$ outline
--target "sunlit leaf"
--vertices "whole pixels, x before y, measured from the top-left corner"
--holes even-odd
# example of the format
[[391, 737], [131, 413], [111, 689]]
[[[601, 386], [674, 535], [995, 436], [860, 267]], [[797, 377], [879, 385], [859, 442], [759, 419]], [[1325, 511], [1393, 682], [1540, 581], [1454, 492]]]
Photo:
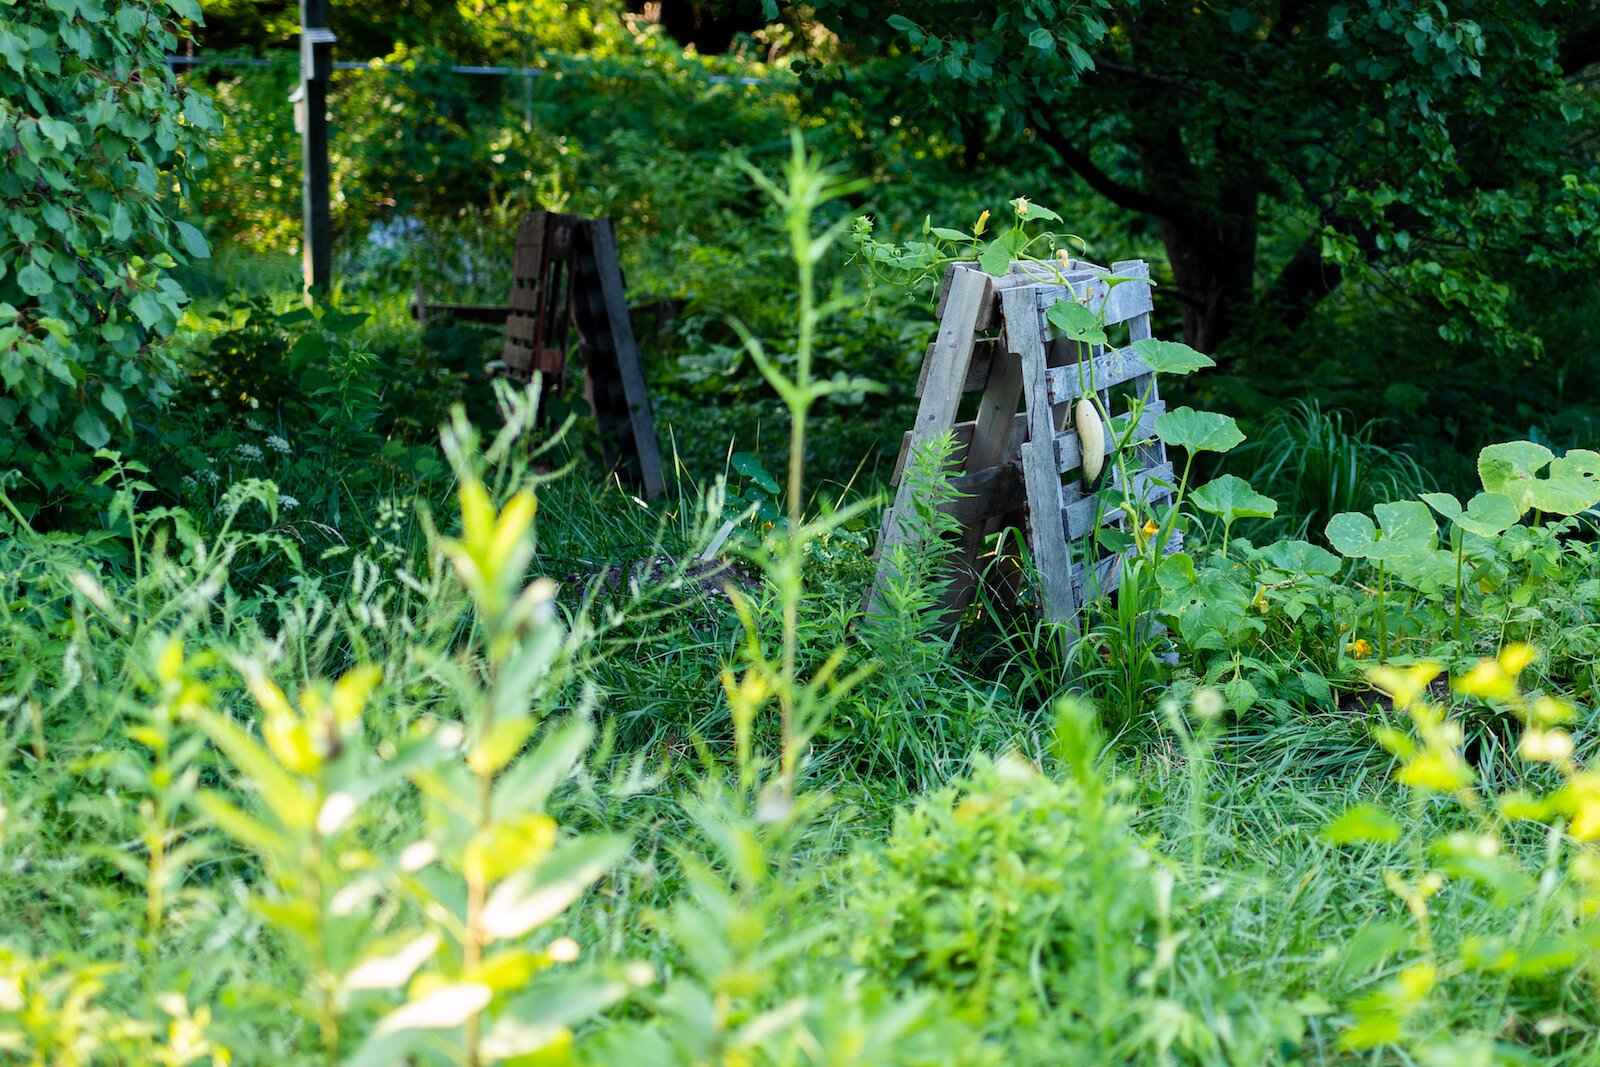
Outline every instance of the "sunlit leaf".
[[1277, 513], [1278, 502], [1255, 491], [1247, 481], [1230, 474], [1224, 474], [1194, 491], [1190, 499], [1198, 509], [1223, 517], [1225, 523], [1231, 523], [1242, 517], [1270, 518]]
[[429, 931], [406, 942], [391, 950], [380, 951], [366, 957], [346, 974], [343, 983], [345, 990], [397, 989], [408, 982], [417, 969], [432, 958], [441, 943], [441, 937], [437, 932]]
[[488, 897], [482, 915], [482, 928], [491, 941], [521, 936], [558, 915], [575, 901], [594, 882], [606, 873], [627, 854], [630, 843], [623, 837], [594, 835], [559, 849], [535, 868], [519, 871], [504, 880]]
[[1516, 502], [1501, 492], [1484, 491], [1473, 497], [1464, 509], [1454, 495], [1447, 493], [1425, 493], [1420, 496], [1427, 504], [1450, 522], [1468, 532], [1485, 537], [1493, 537], [1515, 524], [1520, 516]]
[[1231, 417], [1214, 412], [1198, 411], [1188, 407], [1181, 407], [1162, 414], [1154, 420], [1155, 432], [1166, 444], [1195, 452], [1202, 451], [1227, 452], [1245, 440], [1245, 436]]
[[490, 1056], [507, 1057], [530, 1054], [560, 1040], [563, 1034], [621, 1000], [628, 988], [622, 982], [597, 976], [564, 974], [557, 977], [551, 971], [551, 977], [537, 981], [521, 994], [510, 999], [496, 1014], [495, 1021], [484, 1037], [484, 1053]]
[[1145, 338], [1131, 344], [1132, 352], [1151, 370], [1157, 373], [1172, 375], [1185, 375], [1198, 370], [1215, 366], [1214, 359], [1181, 342]]

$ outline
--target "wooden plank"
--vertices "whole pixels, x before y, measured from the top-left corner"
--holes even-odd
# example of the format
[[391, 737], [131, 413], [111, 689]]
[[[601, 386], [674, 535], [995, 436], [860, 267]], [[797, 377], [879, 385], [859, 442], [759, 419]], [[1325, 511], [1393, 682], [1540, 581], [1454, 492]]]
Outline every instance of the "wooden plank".
[[420, 287], [412, 308], [413, 314], [424, 326], [441, 321], [473, 322], [504, 326], [510, 310], [500, 305], [466, 304], [422, 302]]
[[1047, 377], [1049, 400], [1057, 404], [1071, 401], [1084, 394], [1086, 385], [1091, 390], [1105, 390], [1151, 373], [1149, 368], [1128, 347], [1105, 351], [1082, 363], [1049, 369]]
[[[1159, 376], [1153, 373], [1132, 379], [1133, 388], [1145, 395], [1148, 405], [1162, 404], [1159, 388]], [[1149, 313], [1130, 320], [1129, 327], [1130, 343], [1150, 338], [1152, 334]], [[1158, 466], [1169, 462], [1166, 444], [1158, 439], [1148, 449], [1148, 461], [1151, 466]]]
[[[971, 445], [976, 429], [976, 421], [968, 420], [954, 425], [951, 429], [954, 435], [955, 449], [952, 455], [952, 464], [957, 469], [966, 469], [974, 466], [968, 460], [966, 451]], [[1027, 434], [1027, 415], [1020, 412], [1013, 416], [1006, 439], [1007, 447], [1003, 450], [1006, 456], [1013, 456]], [[901, 446], [890, 479], [890, 485], [898, 485], [911, 452], [914, 431], [907, 431], [903, 436]]]
[[[1042, 283], [1040, 279], [1025, 273], [1017, 273], [998, 278], [990, 277], [991, 286], [989, 299], [980, 309], [973, 322], [974, 329], [980, 332], [992, 329], [1001, 321], [998, 294], [1010, 288], [1035, 286]], [[938, 316], [942, 321], [948, 303], [949, 293], [956, 277], [963, 273], [983, 273], [976, 263], [956, 263], [947, 270], [938, 310]]]
[[[1081, 444], [1076, 428], [1068, 428], [1057, 433], [1055, 440], [1060, 473], [1066, 474], [1081, 466]], [[1127, 438], [1127, 445], [1134, 446], [1154, 436], [1154, 420], [1166, 411], [1164, 404], [1158, 401], [1146, 406], [1132, 435]]]
[[[1175, 480], [1171, 464], [1150, 470], [1137, 472], [1133, 477], [1131, 489], [1117, 494], [1117, 500], [1131, 499], [1139, 503], [1149, 503], [1171, 493], [1170, 484]], [[1061, 509], [1066, 537], [1074, 540], [1088, 533], [1094, 522], [1096, 512], [1102, 503], [1096, 495], [1088, 495], [1064, 505]], [[1112, 501], [1105, 501], [1105, 509], [1101, 516], [1102, 526], [1121, 513]]]
[[[1080, 604], [1087, 604], [1096, 592], [1101, 596], [1109, 595], [1120, 588], [1123, 560], [1137, 551], [1137, 547], [1131, 547], [1125, 552], [1100, 558], [1094, 565], [1094, 576], [1097, 582], [1092, 588], [1089, 584], [1089, 573], [1084, 564], [1078, 564], [1073, 571], [1073, 585]], [[1182, 548], [1182, 533], [1175, 530], [1170, 537], [1162, 555], [1171, 555]]]
[[966, 473], [951, 480], [951, 488], [965, 495], [943, 509], [963, 524], [967, 529], [981, 531], [990, 518], [1012, 511], [1025, 503], [1025, 493], [1023, 476], [1019, 461], [1011, 461]]
[[600, 408], [602, 386], [619, 384], [627, 418], [616, 428], [623, 448], [623, 461], [633, 460], [634, 471], [645, 496], [651, 500], [663, 493], [665, 486], [648, 391], [633, 334], [611, 220], [603, 218], [590, 221], [586, 227], [591, 258], [580, 254], [579, 259], [586, 262], [589, 287], [598, 286], [598, 292], [587, 293], [591, 314], [588, 325], [609, 336], [591, 339], [598, 342], [592, 350], [602, 354], [602, 366], [589, 365], [590, 376], [609, 370], [617, 377], [614, 383], [593, 382], [597, 416]]
[[[975, 433], [966, 457], [966, 469], [971, 470], [987, 469], [1015, 457], [1026, 430], [1026, 415], [1016, 410], [1023, 385], [1021, 362], [1007, 353], [1000, 353], [988, 378], [975, 417]], [[982, 514], [982, 521], [967, 524], [959, 541], [954, 572], [945, 590], [943, 605], [948, 613], [958, 612], [969, 599], [977, 577], [974, 565], [984, 542], [987, 520], [1012, 511], [1026, 501], [1020, 499], [1009, 502], [1009, 506], [995, 506]]]
[[[956, 271], [935, 344], [928, 357], [930, 364], [928, 379], [910, 435], [902, 450], [907, 456], [917, 444], [931, 440], [951, 428], [955, 421], [975, 342], [973, 323], [983, 305], [991, 299], [990, 279], [980, 271]], [[912, 507], [910, 483], [899, 481], [894, 502], [884, 516], [876, 552], [880, 567], [864, 604], [869, 614], [879, 607], [879, 592], [888, 577], [883, 571], [889, 552], [907, 537], [900, 520]]]
[[[989, 376], [994, 358], [999, 349], [999, 341], [995, 338], [983, 338], [975, 341], [968, 373], [962, 387], [963, 392], [972, 392], [984, 388]], [[919, 399], [924, 393], [931, 363], [931, 354], [937, 342], [930, 342], [923, 360], [915, 393]]]
[[[1153, 308], [1150, 284], [1136, 280], [1113, 285], [1107, 283], [1104, 275], [1072, 276], [1067, 278], [1068, 284], [1043, 284], [1036, 287], [1041, 315], [1060, 299], [1072, 299], [1086, 306], [1098, 314], [1104, 313], [1105, 325], [1112, 326], [1149, 313]], [[1112, 278], [1148, 279], [1148, 265], [1141, 261], [1136, 261], [1111, 274]], [[1046, 337], [1054, 338], [1054, 334], [1046, 321]]]
[[1041, 589], [1042, 612], [1046, 620], [1076, 627], [1078, 603], [1071, 586], [1070, 573], [1071, 558], [1060, 521], [1051, 519], [1052, 514], [1060, 515], [1059, 504], [1054, 512], [1050, 511], [1052, 498], [1059, 501], [1059, 481], [1049, 454], [1050, 443], [1029, 441], [1022, 444], [1021, 453], [1028, 508], [1028, 538]]
[[1019, 359], [1028, 416], [1029, 439], [1020, 447], [1029, 512], [1028, 535], [1041, 590], [1045, 619], [1075, 627], [1078, 605], [1071, 584], [1071, 559], [1061, 523], [1061, 486], [1056, 462], [1054, 414], [1047, 400], [1046, 372], [1047, 366], [1044, 340], [1038, 322], [1038, 301], [1033, 289], [1008, 289], [1001, 296], [1007, 350]]
[[[520, 221], [514, 242], [511, 288], [507, 299], [508, 311], [504, 319], [505, 336], [501, 360], [513, 375], [524, 380], [531, 379], [548, 324], [544, 315], [550, 266], [547, 250], [547, 238], [552, 217], [546, 211], [531, 212]], [[556, 383], [547, 382], [541, 387], [546, 397], [554, 390]]]

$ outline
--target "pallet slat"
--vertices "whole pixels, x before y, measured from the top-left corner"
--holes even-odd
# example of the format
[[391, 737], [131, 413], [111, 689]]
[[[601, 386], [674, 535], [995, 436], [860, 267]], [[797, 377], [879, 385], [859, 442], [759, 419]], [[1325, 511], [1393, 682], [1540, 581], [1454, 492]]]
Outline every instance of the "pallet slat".
[[[1139, 503], [1150, 503], [1170, 494], [1174, 475], [1171, 465], [1167, 464], [1154, 469], [1137, 473], [1134, 477], [1132, 489], [1124, 495]], [[1088, 495], [1063, 506], [1061, 512], [1067, 538], [1074, 540], [1090, 532], [1099, 502], [1096, 495]], [[1124, 513], [1108, 506], [1101, 516], [1100, 526]]]
[[[1095, 583], [1092, 587], [1089, 582], [1089, 573], [1085, 565], [1080, 563], [1074, 567], [1072, 581], [1080, 604], [1086, 604], [1097, 595], [1106, 596], [1118, 590], [1122, 579], [1122, 563], [1138, 549], [1131, 548], [1122, 553], [1105, 557], [1095, 562]], [[1182, 533], [1174, 530], [1163, 552], [1163, 556], [1169, 556], [1182, 549]]]
[[[1039, 311], [1043, 314], [1059, 300], [1071, 299], [1104, 316], [1104, 325], [1113, 326], [1150, 313], [1153, 308], [1150, 284], [1136, 280], [1110, 285], [1104, 277], [1095, 276], [1079, 281], [1070, 281], [1070, 285], [1046, 284], [1038, 286]], [[1112, 276], [1118, 278], [1142, 278], [1147, 272], [1142, 269], [1136, 272], [1130, 268], [1128, 273]], [[1053, 339], [1056, 335], [1046, 319], [1045, 329], [1047, 338]]]
[[[963, 394], [983, 389], [988, 380], [996, 354], [1000, 349], [1000, 341], [994, 337], [975, 340], [969, 369], [962, 387]], [[928, 344], [914, 395], [919, 398], [924, 395], [936, 342]]]
[[1085, 367], [1071, 366], [1051, 368], [1047, 375], [1050, 402], [1054, 404], [1064, 403], [1076, 399], [1090, 389], [1097, 391], [1108, 389], [1151, 373], [1150, 369], [1128, 347], [1107, 351], [1084, 362]]
[[[1067, 429], [1058, 433], [1055, 438], [1059, 471], [1065, 474], [1078, 468], [1081, 464], [1081, 443], [1076, 429]], [[1141, 415], [1137, 428], [1127, 442], [1129, 447], [1136, 446], [1154, 436], [1154, 420], [1166, 412], [1164, 403], [1157, 401], [1149, 404]]]
[[[948, 302], [944, 310], [935, 347], [928, 356], [931, 366], [928, 384], [920, 401], [913, 428], [902, 448], [902, 455], [909, 455], [914, 443], [930, 440], [949, 429], [954, 423], [970, 364], [975, 338], [974, 322], [980, 310], [990, 299], [990, 278], [981, 272], [961, 271], [955, 273]], [[880, 561], [885, 560], [888, 552], [905, 539], [906, 532], [898, 518], [912, 508], [909, 483], [897, 484], [894, 502], [883, 516], [876, 555]], [[865, 608], [870, 613], [878, 607], [880, 592], [887, 577], [881, 567], [865, 600]]]
[[610, 219], [596, 219], [581, 229], [573, 289], [574, 311], [588, 359], [595, 413], [610, 462], [620, 467], [651, 499], [661, 494], [665, 488], [651, 405], [625, 300], [624, 286]]

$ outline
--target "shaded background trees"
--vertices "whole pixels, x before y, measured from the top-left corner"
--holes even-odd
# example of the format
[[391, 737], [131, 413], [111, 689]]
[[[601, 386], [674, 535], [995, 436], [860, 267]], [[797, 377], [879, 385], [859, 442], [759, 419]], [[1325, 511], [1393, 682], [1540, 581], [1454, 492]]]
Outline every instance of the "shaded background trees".
[[[500, 218], [533, 203], [616, 216], [632, 285], [642, 299], [669, 298], [686, 309], [653, 365], [728, 406], [760, 384], [722, 321], [728, 313], [775, 324], [760, 207], [736, 161], [782, 151], [786, 126], [798, 121], [819, 148], [874, 184], [847, 209], [873, 213], [880, 234], [914, 236], [924, 222], [967, 225], [984, 209], [1021, 193], [1062, 211], [1101, 261], [1144, 256], [1156, 269], [1158, 329], [1218, 355], [1220, 368], [1191, 386], [1206, 400], [1261, 419], [1297, 395], [1387, 422], [1373, 430], [1379, 442], [1415, 445], [1443, 470], [1486, 441], [1514, 434], [1569, 445], [1600, 439], [1593, 333], [1600, 321], [1600, 171], [1597, 167], [1595, 77], [1600, 21], [1594, 0], [1474, 0], [1461, 4], [1269, 2], [1192, 8], [1114, 0], [783, 4], [769, 0], [476, 4], [413, 0], [380, 13], [334, 4], [341, 59], [384, 59], [383, 71], [340, 71], [334, 85], [336, 218], [350, 262], [382, 266], [394, 280], [466, 298], [492, 299], [504, 284]], [[286, 69], [194, 71], [222, 96], [229, 123], [195, 196], [214, 238], [266, 250], [292, 244], [297, 213]], [[927, 303], [882, 289], [862, 300], [859, 335], [835, 348], [834, 370], [886, 377], [897, 390], [914, 372]], [[295, 5], [212, 0], [198, 54], [234, 47], [291, 61]], [[540, 77], [450, 74], [447, 63], [537, 67]], [[427, 252], [387, 252], [400, 231], [422, 234]], [[841, 284], [860, 285], [855, 268], [833, 263]]]

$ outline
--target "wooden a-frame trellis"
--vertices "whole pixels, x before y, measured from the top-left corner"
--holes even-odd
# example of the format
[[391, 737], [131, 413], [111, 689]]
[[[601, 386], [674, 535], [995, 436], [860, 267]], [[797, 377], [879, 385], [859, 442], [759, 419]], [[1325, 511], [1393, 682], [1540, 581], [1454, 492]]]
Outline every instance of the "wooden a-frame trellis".
[[[1105, 551], [1091, 534], [1094, 524], [1128, 527], [1129, 513], [1098, 499], [1082, 485], [1080, 444], [1072, 417], [1073, 402], [1091, 388], [1113, 418], [1128, 411], [1117, 399], [1130, 392], [1145, 399], [1138, 425], [1130, 436], [1125, 425], [1108, 427], [1108, 434], [1128, 441], [1128, 483], [1113, 463], [1101, 480], [1115, 498], [1154, 506], [1172, 498], [1174, 479], [1164, 444], [1154, 436], [1153, 422], [1164, 410], [1152, 371], [1130, 350], [1133, 343], [1151, 337], [1148, 263], [1141, 261], [1114, 262], [1110, 270], [1072, 259], [1061, 272], [1041, 264], [1018, 263], [1003, 277], [990, 276], [973, 265], [955, 264], [946, 275], [936, 340], [928, 347], [918, 388], [919, 408], [913, 428], [906, 433], [894, 471], [895, 499], [884, 515], [878, 543], [876, 580], [866, 600], [869, 611], [878, 605], [892, 565], [891, 551], [909, 536], [902, 519], [912, 511], [911, 488], [901, 477], [914, 448], [954, 430], [951, 486], [964, 495], [946, 508], [960, 526], [959, 543], [944, 606], [952, 611], [966, 604], [978, 575], [978, 557], [987, 536], [1007, 527], [1023, 526], [1038, 577], [1043, 616], [1075, 628], [1086, 600], [1118, 588], [1124, 554]], [[1060, 299], [1071, 299], [1102, 315], [1107, 337], [1126, 335], [1125, 345], [1090, 345], [1055, 334], [1046, 313]], [[981, 391], [974, 419], [957, 423], [964, 393]]]
[[437, 318], [505, 324], [505, 340], [497, 372], [526, 382], [541, 374], [541, 412], [566, 389], [569, 330], [575, 324], [586, 369], [586, 393], [597, 421], [607, 463], [648, 498], [656, 498], [665, 486], [648, 392], [631, 323], [611, 220], [539, 211], [527, 215], [519, 225], [515, 244], [512, 287], [506, 306], [427, 303], [418, 290], [415, 311], [422, 323]]

